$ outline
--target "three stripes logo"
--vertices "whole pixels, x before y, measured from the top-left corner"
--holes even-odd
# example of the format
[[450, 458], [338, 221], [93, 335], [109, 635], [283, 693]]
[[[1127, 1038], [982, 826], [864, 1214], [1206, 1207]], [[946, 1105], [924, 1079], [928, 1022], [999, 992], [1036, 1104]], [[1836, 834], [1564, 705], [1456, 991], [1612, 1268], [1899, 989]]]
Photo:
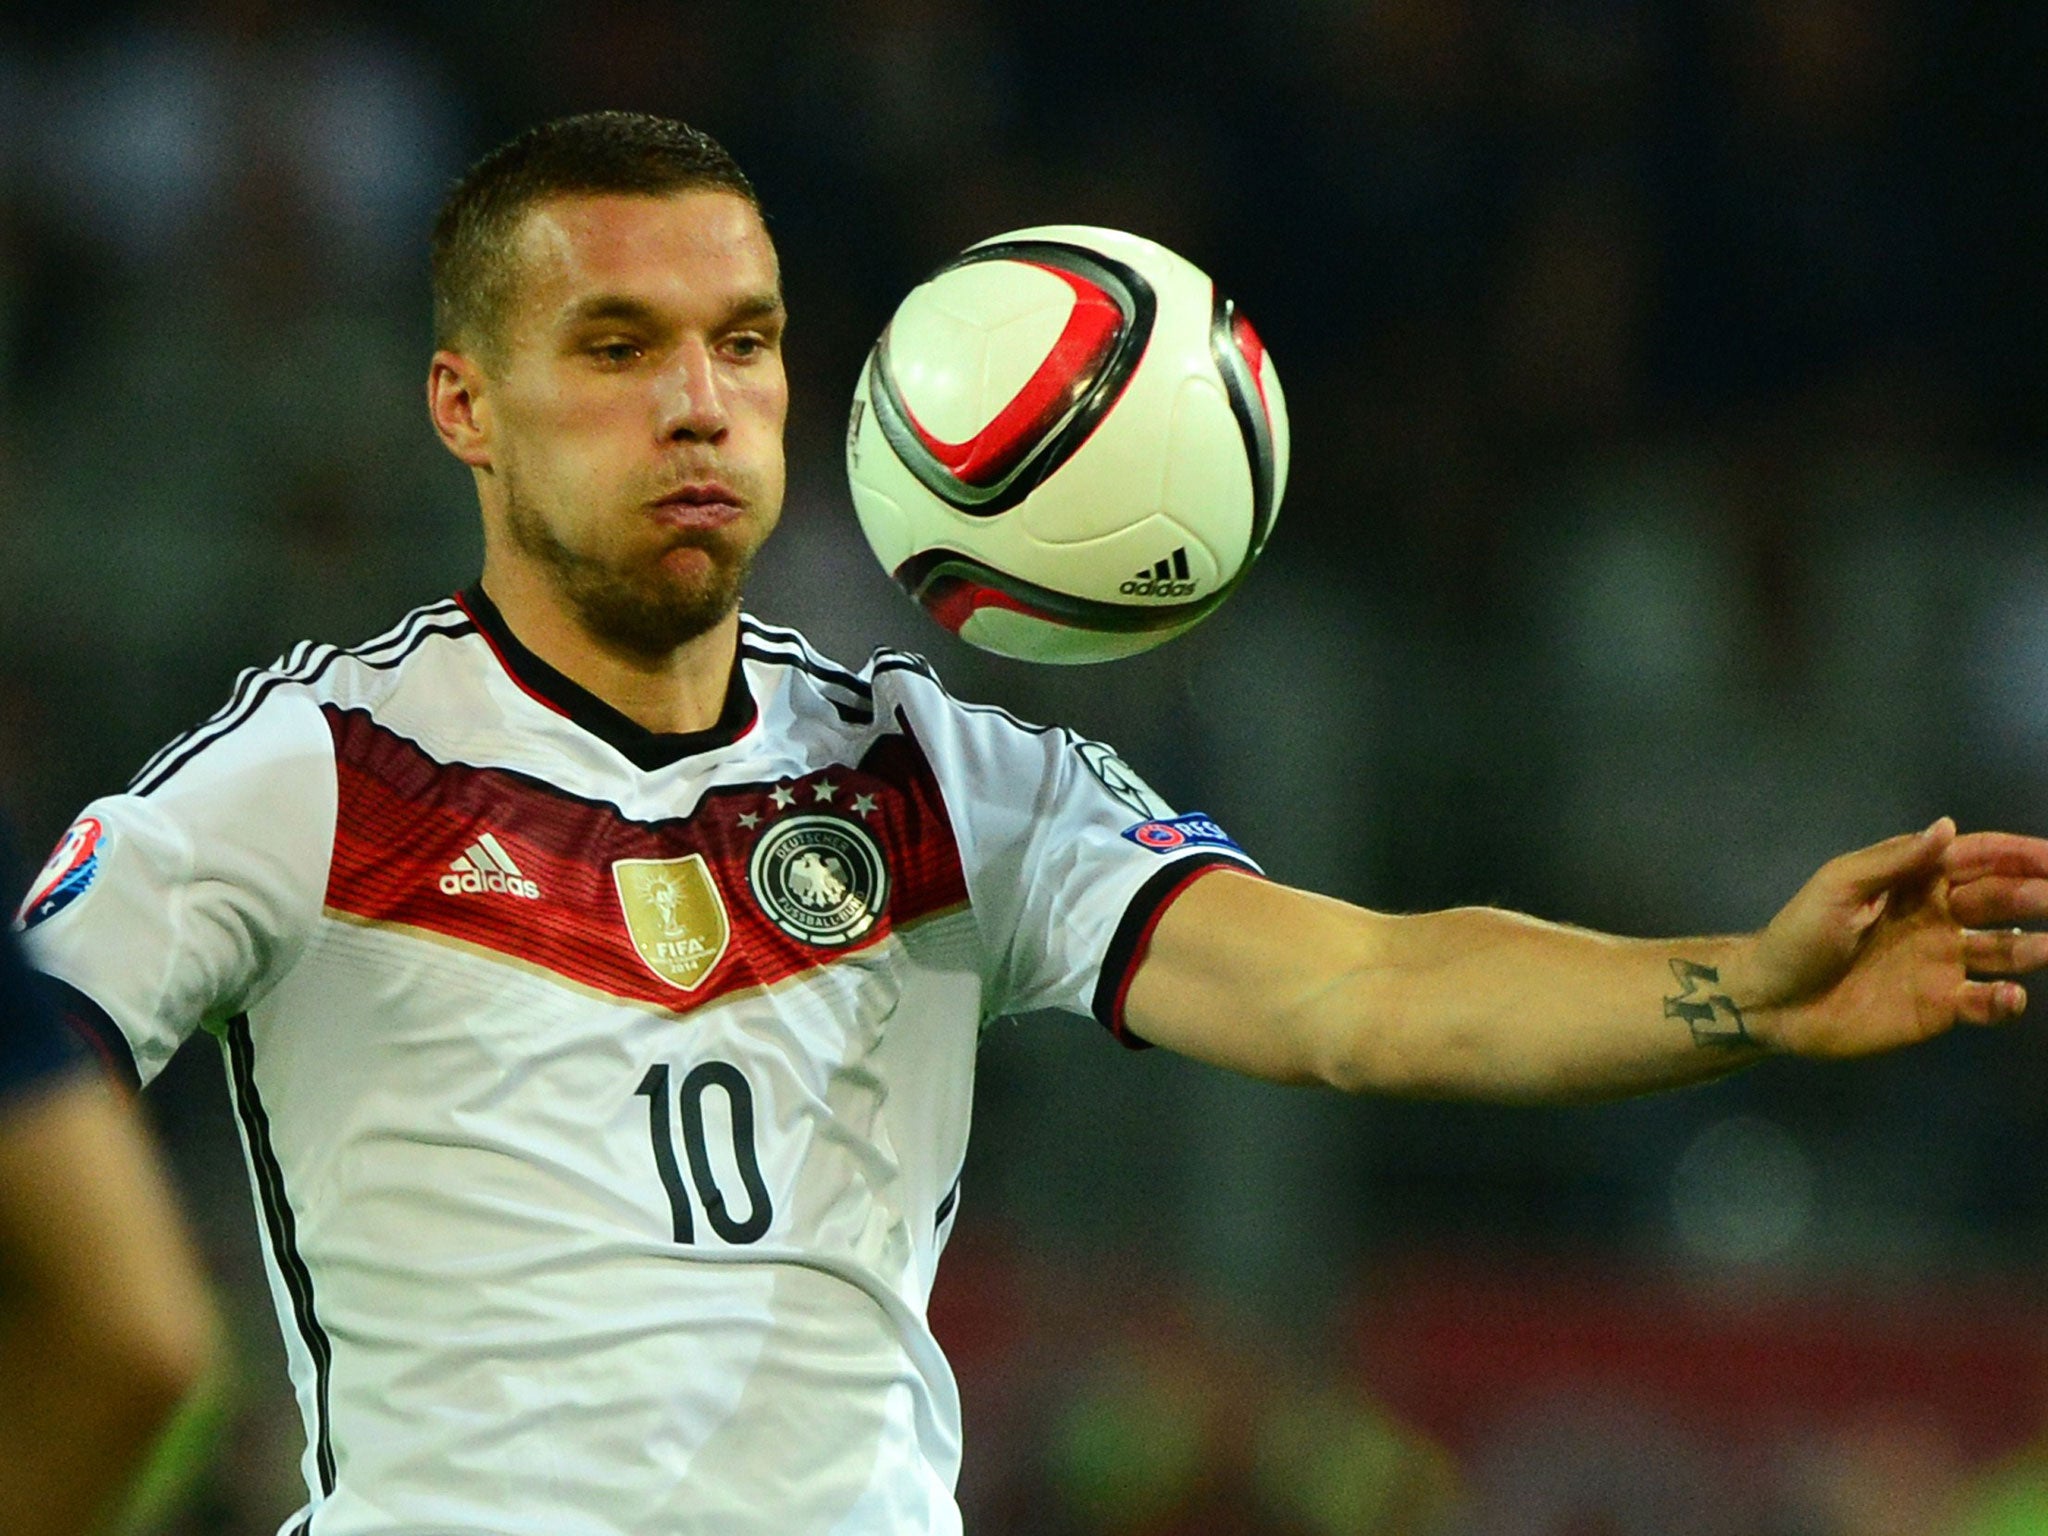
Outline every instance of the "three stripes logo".
[[1119, 589], [1123, 594], [1144, 597], [1187, 597], [1194, 593], [1196, 585], [1192, 579], [1185, 545], [1181, 546], [1149, 568], [1140, 570], [1130, 579], [1122, 583]]
[[485, 832], [451, 863], [449, 871], [440, 878], [439, 888], [446, 895], [497, 893], [537, 901], [541, 894], [538, 884], [525, 877], [493, 834]]

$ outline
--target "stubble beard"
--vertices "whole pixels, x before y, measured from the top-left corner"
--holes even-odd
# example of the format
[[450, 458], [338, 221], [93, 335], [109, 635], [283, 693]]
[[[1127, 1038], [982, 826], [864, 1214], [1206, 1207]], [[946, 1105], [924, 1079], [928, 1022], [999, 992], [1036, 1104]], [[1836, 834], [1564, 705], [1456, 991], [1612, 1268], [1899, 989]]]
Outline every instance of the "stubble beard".
[[514, 544], [546, 569], [580, 624], [594, 639], [634, 655], [657, 660], [705, 634], [727, 618], [738, 605], [753, 552], [721, 530], [672, 532], [661, 553], [692, 547], [705, 555], [706, 574], [698, 581], [677, 580], [659, 555], [631, 570], [569, 546], [556, 535], [539, 511], [509, 487], [505, 525]]

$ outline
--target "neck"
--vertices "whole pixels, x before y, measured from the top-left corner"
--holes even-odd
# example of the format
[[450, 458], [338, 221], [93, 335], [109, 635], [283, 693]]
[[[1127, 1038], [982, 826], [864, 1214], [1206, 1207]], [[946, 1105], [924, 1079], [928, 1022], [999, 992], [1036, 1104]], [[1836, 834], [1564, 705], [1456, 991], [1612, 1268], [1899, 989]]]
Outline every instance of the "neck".
[[720, 721], [738, 642], [737, 608], [709, 630], [665, 652], [651, 655], [619, 646], [591, 633], [553, 591], [537, 581], [486, 567], [482, 585], [516, 639], [541, 660], [643, 728], [657, 734], [686, 734], [708, 730]]

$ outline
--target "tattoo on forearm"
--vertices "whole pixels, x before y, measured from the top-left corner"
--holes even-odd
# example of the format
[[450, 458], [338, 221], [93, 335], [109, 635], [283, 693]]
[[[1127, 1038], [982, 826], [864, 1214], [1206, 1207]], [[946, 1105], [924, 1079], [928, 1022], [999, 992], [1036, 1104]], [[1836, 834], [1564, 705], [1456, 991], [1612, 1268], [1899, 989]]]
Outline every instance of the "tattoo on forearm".
[[1664, 1000], [1664, 1016], [1683, 1020], [1688, 1026], [1695, 1045], [1702, 1048], [1741, 1045], [1751, 1041], [1740, 1009], [1727, 994], [1703, 989], [1719, 984], [1718, 969], [1675, 958], [1669, 963], [1680, 990]]

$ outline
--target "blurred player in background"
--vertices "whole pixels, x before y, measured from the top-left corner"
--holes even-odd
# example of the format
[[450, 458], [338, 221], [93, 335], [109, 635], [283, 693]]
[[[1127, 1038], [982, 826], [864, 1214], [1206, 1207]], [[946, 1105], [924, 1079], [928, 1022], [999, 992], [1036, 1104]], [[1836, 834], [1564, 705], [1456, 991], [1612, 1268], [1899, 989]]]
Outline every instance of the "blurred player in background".
[[[132, 1480], [151, 1444], [204, 1374], [213, 1349], [214, 1320], [197, 1265], [135, 1110], [58, 1024], [22, 962], [12, 931], [0, 926], [0, 1536], [76, 1536], [97, 1529]], [[0, 828], [0, 879], [13, 892], [11, 857]]]
[[2041, 909], [2048, 843], [1934, 827], [1832, 861], [1758, 935], [1656, 942], [1611, 938], [1487, 909], [1391, 918], [1267, 882], [1219, 828], [1172, 815], [1106, 747], [952, 699], [918, 658], [887, 650], [852, 672], [738, 610], [745, 574], [783, 506], [784, 314], [777, 258], [749, 182], [716, 144], [678, 123], [610, 113], [537, 128], [478, 163], [446, 204], [436, 231], [432, 423], [476, 481], [486, 533], [482, 582], [351, 651], [303, 645], [85, 815], [25, 909], [32, 949], [76, 1021], [145, 1082], [201, 1024], [221, 1031], [307, 1439], [305, 1536], [958, 1531], [959, 1400], [924, 1309], [958, 1204], [979, 1031], [994, 1016], [1051, 1007], [1094, 1017], [1113, 1034], [1270, 1079], [1394, 1092], [1559, 1102], [1699, 1082], [1780, 1051], [1848, 1057], [2019, 1014], [2018, 973], [2048, 958], [2048, 940], [2006, 926]]

